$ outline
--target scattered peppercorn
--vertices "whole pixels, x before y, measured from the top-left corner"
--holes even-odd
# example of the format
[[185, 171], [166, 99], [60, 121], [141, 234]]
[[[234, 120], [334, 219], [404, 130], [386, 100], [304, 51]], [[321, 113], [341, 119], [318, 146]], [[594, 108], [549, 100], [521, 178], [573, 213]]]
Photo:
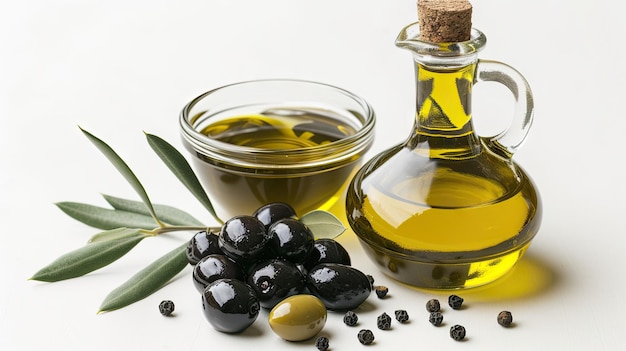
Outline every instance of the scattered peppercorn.
[[449, 306], [453, 309], [457, 310], [461, 308], [463, 303], [464, 299], [456, 295], [450, 295], [448, 299]]
[[440, 326], [443, 320], [443, 316], [442, 313], [437, 311], [438, 312], [431, 312], [429, 317], [429, 321], [432, 325], [436, 326]]
[[358, 335], [358, 339], [361, 344], [366, 345], [372, 344], [374, 340], [374, 335], [372, 331], [368, 329], [363, 329], [359, 331]]
[[465, 338], [466, 334], [466, 330], [463, 326], [459, 325], [455, 325], [450, 328], [450, 334], [451, 338], [457, 341], [463, 340]]
[[316, 348], [320, 351], [326, 351], [329, 347], [329, 340], [328, 338], [324, 336], [321, 336], [316, 339]]
[[358, 321], [358, 317], [356, 313], [352, 311], [347, 311], [349, 312], [346, 312], [343, 318], [343, 322], [347, 325], [350, 326], [354, 326], [356, 325]]
[[163, 300], [159, 305], [159, 310], [162, 315], [166, 316], [170, 316], [174, 311], [175, 307], [174, 303], [170, 300]]
[[426, 310], [429, 312], [438, 312], [440, 309], [440, 304], [439, 300], [435, 299], [430, 299], [426, 304]]
[[368, 279], [369, 280], [371, 285], [373, 286], [375, 281], [373, 276], [368, 274], [369, 275], [366, 275]]
[[498, 324], [499, 324], [504, 327], [508, 327], [512, 324], [513, 320], [511, 312], [507, 311], [503, 311], [498, 314], [497, 319]]
[[408, 314], [406, 310], [396, 310], [395, 313], [395, 319], [401, 323], [403, 323], [409, 320], [409, 318]]
[[375, 289], [376, 295], [381, 299], [386, 297], [388, 293], [388, 288], [385, 286], [377, 286]]
[[384, 311], [382, 314], [377, 317], [377, 327], [382, 330], [387, 330], [391, 329], [391, 317], [387, 314]]

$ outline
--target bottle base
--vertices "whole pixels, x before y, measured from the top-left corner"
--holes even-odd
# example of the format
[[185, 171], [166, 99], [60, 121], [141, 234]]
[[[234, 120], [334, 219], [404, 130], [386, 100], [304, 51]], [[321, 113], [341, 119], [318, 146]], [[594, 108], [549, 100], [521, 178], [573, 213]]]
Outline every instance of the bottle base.
[[497, 256], [491, 256], [466, 262], [453, 263], [445, 262], [432, 262], [418, 261], [413, 258], [375, 248], [360, 239], [361, 245], [367, 254], [384, 274], [400, 282], [424, 289], [447, 290], [472, 288], [484, 285], [494, 281], [508, 273], [522, 257], [529, 246], [530, 242], [513, 250], [505, 252]]

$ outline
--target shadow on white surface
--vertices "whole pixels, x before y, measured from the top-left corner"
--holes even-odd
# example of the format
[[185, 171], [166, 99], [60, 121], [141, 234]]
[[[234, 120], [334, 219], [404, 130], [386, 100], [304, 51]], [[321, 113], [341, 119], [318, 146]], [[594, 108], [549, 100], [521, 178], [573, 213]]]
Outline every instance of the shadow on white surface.
[[527, 253], [517, 264], [512, 271], [498, 280], [490, 284], [465, 291], [464, 295], [470, 297], [474, 300], [492, 301], [503, 300], [512, 300], [529, 298], [547, 293], [558, 285], [561, 279], [559, 273], [545, 260], [536, 254], [531, 253]]

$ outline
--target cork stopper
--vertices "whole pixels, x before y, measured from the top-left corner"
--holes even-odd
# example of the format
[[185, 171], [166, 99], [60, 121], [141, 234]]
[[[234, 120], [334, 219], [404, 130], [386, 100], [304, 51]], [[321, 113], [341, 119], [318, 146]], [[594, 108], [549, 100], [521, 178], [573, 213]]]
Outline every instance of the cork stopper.
[[420, 40], [433, 43], [444, 43], [465, 41], [470, 39], [472, 22], [471, 24], [472, 5], [466, 0], [418, 0], [417, 4], [420, 30]]

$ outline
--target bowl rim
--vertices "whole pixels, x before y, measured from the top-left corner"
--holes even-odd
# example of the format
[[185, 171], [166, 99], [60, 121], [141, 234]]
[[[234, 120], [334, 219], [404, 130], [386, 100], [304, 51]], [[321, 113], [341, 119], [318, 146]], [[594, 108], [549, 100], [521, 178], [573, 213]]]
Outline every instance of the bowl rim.
[[[337, 86], [309, 80], [273, 78], [242, 81], [221, 86], [202, 93], [193, 99], [184, 106], [179, 115], [179, 122], [184, 145], [199, 158], [219, 166], [251, 168], [288, 168], [327, 167], [332, 168], [346, 161], [354, 160], [368, 150], [373, 142], [376, 117], [373, 108], [366, 100], [355, 94]], [[363, 109], [359, 119], [362, 123], [355, 133], [335, 141], [318, 146], [287, 149], [266, 149], [235, 145], [213, 139], [199, 132], [193, 124], [192, 110], [201, 101], [212, 94], [234, 87], [250, 85], [276, 84], [291, 84], [303, 86], [311, 85], [334, 91], [353, 101]], [[293, 160], [293, 156], [297, 156], [298, 161]]]

